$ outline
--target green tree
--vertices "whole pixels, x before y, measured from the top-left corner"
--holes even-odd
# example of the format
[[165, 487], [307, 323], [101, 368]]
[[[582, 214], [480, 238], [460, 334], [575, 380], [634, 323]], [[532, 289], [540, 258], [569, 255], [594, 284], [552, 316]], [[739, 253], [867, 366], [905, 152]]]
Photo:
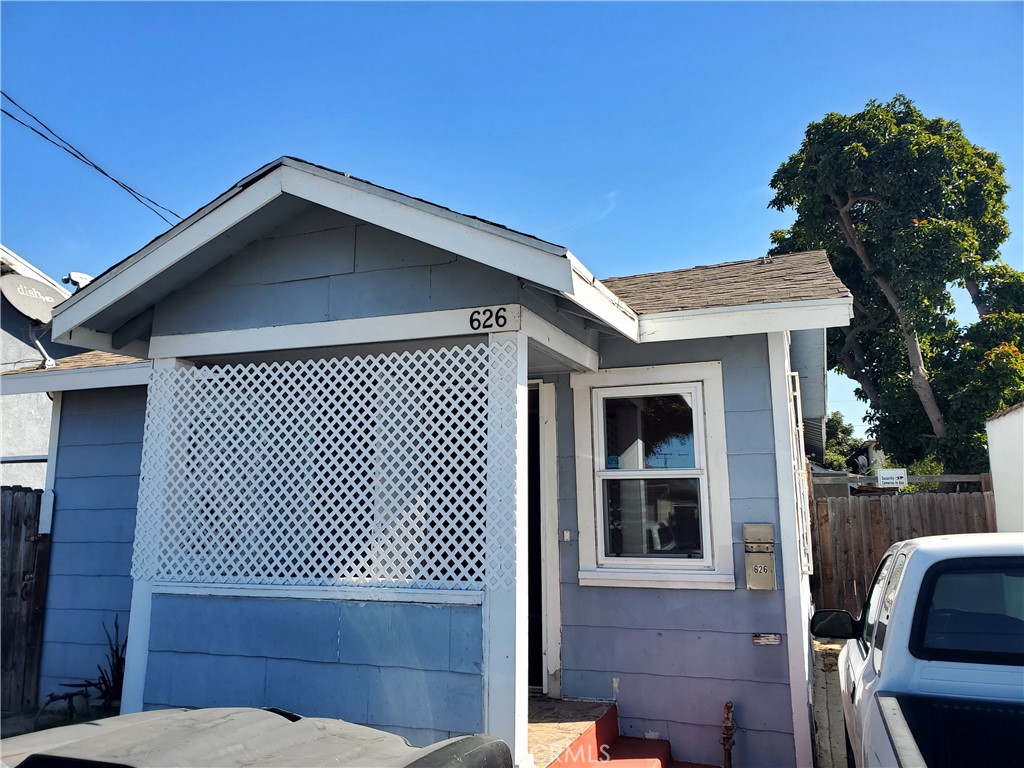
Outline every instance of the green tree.
[[[858, 395], [868, 402], [872, 431], [888, 454], [905, 465], [933, 453], [952, 471], [968, 471], [979, 463], [978, 445], [984, 446], [984, 421], [998, 402], [1008, 404], [1024, 398], [1024, 379], [1016, 362], [1021, 346], [1020, 320], [1024, 311], [1024, 276], [999, 260], [999, 248], [1009, 235], [1004, 197], [1008, 188], [998, 156], [968, 142], [957, 122], [925, 117], [906, 96], [898, 96], [887, 103], [870, 102], [854, 115], [829, 114], [808, 126], [802, 145], [775, 173], [770, 183], [776, 194], [769, 206], [781, 210], [794, 208], [798, 217], [790, 228], [772, 233], [774, 253], [825, 248], [835, 271], [854, 296], [854, 317], [849, 326], [829, 332], [830, 365], [858, 383]], [[956, 323], [950, 284], [965, 286], [979, 314], [979, 322], [964, 329]]]
[[825, 428], [826, 440], [824, 460], [823, 464], [826, 468], [837, 471], [846, 471], [849, 458], [861, 447], [862, 441], [854, 436], [854, 427], [844, 420], [842, 413], [834, 410], [827, 418]]

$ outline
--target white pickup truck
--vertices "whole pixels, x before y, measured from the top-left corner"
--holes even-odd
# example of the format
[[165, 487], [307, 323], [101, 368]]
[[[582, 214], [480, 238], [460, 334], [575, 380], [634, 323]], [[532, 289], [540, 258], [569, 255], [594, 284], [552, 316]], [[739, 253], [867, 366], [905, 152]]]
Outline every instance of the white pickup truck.
[[1024, 765], [1024, 576], [1024, 534], [1005, 533], [925, 537], [896, 543], [880, 561], [859, 620], [846, 611], [818, 610], [811, 619], [811, 633], [818, 637], [848, 639], [838, 659], [850, 764], [862, 768]]

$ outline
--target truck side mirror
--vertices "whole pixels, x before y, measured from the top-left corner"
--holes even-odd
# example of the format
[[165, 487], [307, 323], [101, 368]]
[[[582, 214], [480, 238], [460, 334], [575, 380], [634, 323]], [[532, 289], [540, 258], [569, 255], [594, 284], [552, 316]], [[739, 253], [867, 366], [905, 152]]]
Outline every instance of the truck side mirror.
[[811, 619], [810, 630], [814, 637], [848, 639], [856, 637], [859, 633], [858, 623], [847, 610], [822, 609], [815, 612]]

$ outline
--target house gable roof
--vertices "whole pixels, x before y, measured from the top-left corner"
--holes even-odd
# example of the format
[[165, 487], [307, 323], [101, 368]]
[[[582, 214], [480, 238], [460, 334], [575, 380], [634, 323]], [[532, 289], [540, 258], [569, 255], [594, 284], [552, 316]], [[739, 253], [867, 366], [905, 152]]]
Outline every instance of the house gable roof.
[[640, 314], [648, 314], [727, 307], [820, 300], [847, 300], [851, 293], [833, 272], [825, 251], [815, 250], [670, 271], [604, 279], [603, 283]]
[[291, 157], [282, 157], [242, 180], [225, 193], [129, 257], [110, 268], [60, 306], [54, 315], [54, 335], [61, 341], [110, 350], [121, 349], [146, 332], [146, 313], [157, 301], [198, 276], [267, 229], [293, 216], [300, 208], [312, 202], [512, 274], [566, 297], [609, 327], [634, 339], [638, 333], [636, 315], [589, 274], [567, 249], [532, 236]]
[[852, 295], [835, 275], [824, 251], [808, 251], [743, 261], [617, 278], [605, 279], [604, 284], [629, 304], [639, 315], [639, 342], [650, 342], [846, 326], [852, 316]]

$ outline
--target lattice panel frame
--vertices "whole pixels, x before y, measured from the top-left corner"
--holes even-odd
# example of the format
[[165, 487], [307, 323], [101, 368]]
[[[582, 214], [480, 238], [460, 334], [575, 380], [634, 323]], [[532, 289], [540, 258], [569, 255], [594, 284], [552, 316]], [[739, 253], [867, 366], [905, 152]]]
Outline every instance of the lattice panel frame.
[[514, 491], [504, 479], [514, 475], [516, 441], [500, 434], [515, 422], [516, 342], [495, 343], [336, 359], [154, 370], [149, 390], [133, 566], [134, 579], [165, 582], [330, 586], [367, 584], [447, 589], [476, 589], [508, 584], [514, 562]]

